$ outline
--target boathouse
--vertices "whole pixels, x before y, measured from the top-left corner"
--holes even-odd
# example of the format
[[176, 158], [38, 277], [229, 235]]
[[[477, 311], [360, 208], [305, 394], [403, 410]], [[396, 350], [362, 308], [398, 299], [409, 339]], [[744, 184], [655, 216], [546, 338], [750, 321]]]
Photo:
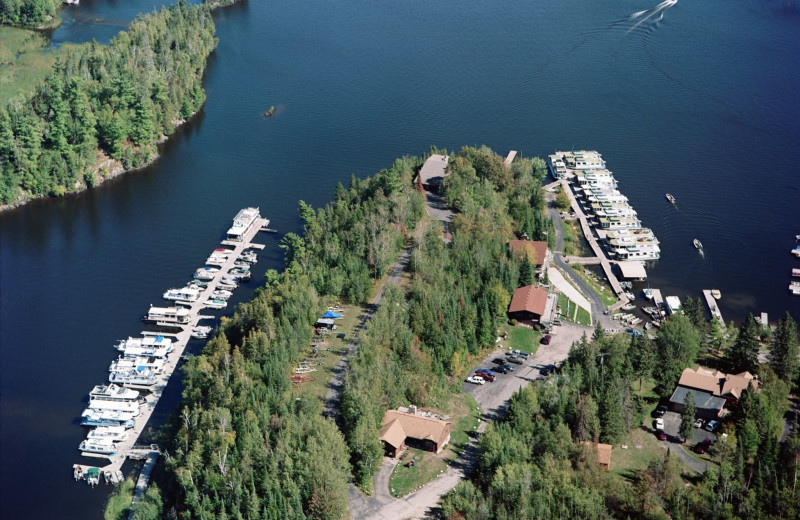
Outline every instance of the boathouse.
[[408, 412], [396, 410], [387, 410], [383, 419], [383, 425], [379, 432], [379, 438], [383, 443], [386, 455], [392, 458], [397, 457], [407, 445], [433, 452], [439, 453], [450, 440], [451, 424], [448, 422], [418, 414], [415, 406]]
[[751, 384], [757, 393], [760, 389], [760, 383], [755, 376], [746, 371], [738, 374], [726, 374], [720, 371], [711, 371], [699, 367], [695, 369], [686, 368], [683, 372], [677, 386], [670, 399], [670, 409], [679, 413], [683, 411], [684, 401], [688, 393], [694, 394], [697, 411], [697, 417], [709, 419], [717, 418], [721, 416], [726, 405], [737, 404], [742, 393]]

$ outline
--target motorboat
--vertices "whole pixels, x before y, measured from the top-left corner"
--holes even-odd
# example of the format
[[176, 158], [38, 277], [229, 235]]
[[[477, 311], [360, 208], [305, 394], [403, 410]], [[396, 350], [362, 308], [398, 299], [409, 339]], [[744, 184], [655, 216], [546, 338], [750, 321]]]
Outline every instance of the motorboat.
[[799, 244], [796, 248], [791, 251], [791, 252], [795, 257], [800, 258], [800, 246]]
[[137, 390], [122, 387], [115, 384], [110, 384], [108, 385], [96, 385], [89, 394], [90, 401], [96, 400], [109, 401], [132, 402], [136, 402], [139, 400], [140, 394]]
[[122, 353], [124, 357], [133, 357], [148, 356], [160, 358], [166, 357], [173, 349], [172, 340], [161, 335], [153, 337], [137, 338], [130, 337], [126, 340], [121, 340], [115, 347]]
[[117, 452], [117, 448], [112, 439], [103, 439], [97, 438], [87, 439], [80, 443], [79, 449], [81, 452], [102, 454], [107, 455], [111, 455]]
[[693, 242], [694, 247], [698, 250], [701, 251], [703, 250], [703, 246], [702, 244], [698, 239], [694, 239]]
[[213, 299], [218, 299], [227, 300], [231, 297], [233, 293], [230, 291], [222, 289], [218, 289], [214, 291], [213, 291], [211, 295]]
[[185, 287], [183, 288], [172, 288], [168, 290], [163, 294], [163, 298], [167, 300], [191, 302], [195, 302], [199, 299], [201, 291], [195, 288]]
[[206, 266], [197, 269], [194, 276], [197, 279], [203, 281], [210, 281], [214, 279], [216, 274], [219, 272], [219, 269], [212, 267]]
[[162, 372], [165, 360], [157, 358], [151, 358], [147, 356], [134, 357], [136, 358], [121, 357], [111, 363], [109, 370], [111, 372], [124, 372], [133, 369], [139, 369], [143, 367], [147, 369], [152, 369], [156, 374]]
[[795, 278], [800, 278], [800, 269], [796, 268], [793, 268], [791, 274], [792, 277]]
[[127, 440], [129, 434], [123, 426], [98, 426], [90, 431], [86, 439], [109, 439], [114, 442], [121, 442]]
[[204, 307], [215, 309], [222, 309], [227, 307], [227, 301], [222, 299], [210, 299], [203, 303]]
[[711, 296], [716, 300], [718, 300], [721, 298], [721, 294], [720, 290], [716, 289], [712, 289], [710, 292]]
[[674, 196], [668, 193], [665, 194], [666, 198], [670, 203], [675, 204], [676, 202], [676, 200]]
[[192, 328], [191, 337], [197, 339], [207, 339], [212, 330], [212, 327], [206, 326], [199, 326]]
[[643, 293], [645, 298], [648, 300], [652, 300], [654, 297], [653, 291], [650, 287], [643, 289]]
[[622, 310], [630, 311], [636, 308], [636, 305], [631, 303], [629, 303], [622, 306], [621, 307]]

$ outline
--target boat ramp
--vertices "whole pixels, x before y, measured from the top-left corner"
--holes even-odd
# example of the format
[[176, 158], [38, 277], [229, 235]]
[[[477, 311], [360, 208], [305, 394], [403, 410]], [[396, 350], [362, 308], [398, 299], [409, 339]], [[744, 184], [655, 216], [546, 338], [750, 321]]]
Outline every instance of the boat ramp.
[[193, 328], [198, 326], [200, 321], [214, 316], [200, 314], [206, 307], [206, 299], [220, 284], [223, 277], [234, 265], [244, 251], [248, 249], [264, 249], [265, 245], [252, 243], [252, 239], [270, 223], [259, 215], [238, 240], [225, 240], [221, 243], [229, 248], [231, 253], [202, 291], [197, 301], [188, 303], [189, 323], [180, 326], [180, 330], [170, 333], [142, 331], [144, 336], [159, 335], [172, 337], [173, 350], [165, 360], [164, 365], [154, 384], [146, 386], [124, 383], [122, 386], [150, 391], [139, 410], [139, 415], [134, 418], [134, 425], [126, 439], [116, 444], [116, 452], [110, 455], [82, 451], [83, 456], [105, 459], [107, 463], [102, 466], [95, 467], [82, 464], [73, 465], [74, 480], [85, 480], [91, 485], [96, 485], [99, 481], [99, 475], [103, 476], [108, 483], [116, 483], [123, 479], [121, 468], [126, 459], [146, 460], [137, 482], [135, 499], [143, 493], [146, 488], [153, 467], [161, 452], [157, 445], [137, 445], [138, 438], [144, 430], [158, 402], [178, 364], [191, 337]]

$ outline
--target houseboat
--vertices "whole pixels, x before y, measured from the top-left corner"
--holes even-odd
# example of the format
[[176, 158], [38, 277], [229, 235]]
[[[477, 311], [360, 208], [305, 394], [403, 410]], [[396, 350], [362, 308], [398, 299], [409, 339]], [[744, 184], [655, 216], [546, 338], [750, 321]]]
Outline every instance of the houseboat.
[[87, 409], [97, 411], [115, 411], [131, 413], [133, 417], [138, 416], [140, 412], [138, 402], [124, 401], [92, 400], [90, 400]]
[[257, 222], [260, 217], [259, 207], [249, 207], [239, 211], [233, 220], [233, 224], [226, 234], [227, 240], [234, 241], [242, 241], [244, 237], [251, 229], [253, 225]]
[[86, 439], [109, 439], [114, 442], [121, 442], [127, 440], [129, 434], [123, 426], [98, 426], [90, 431]]
[[134, 427], [134, 417], [132, 413], [109, 410], [100, 411], [86, 408], [82, 413], [81, 426], [122, 426], [128, 429]]
[[172, 288], [168, 290], [163, 294], [163, 298], [166, 300], [190, 302], [194, 302], [199, 299], [201, 291], [198, 288], [184, 287], [182, 288]]
[[140, 395], [138, 391], [113, 384], [107, 385], [96, 385], [89, 394], [90, 401], [95, 400], [131, 402], [138, 402]]
[[107, 455], [112, 455], [117, 452], [117, 447], [111, 439], [104, 439], [94, 438], [84, 440], [79, 447], [79, 451], [87, 453], [93, 453]]
[[110, 372], [109, 379], [113, 383], [134, 385], [141, 386], [150, 386], [156, 383], [156, 375], [154, 370], [146, 367], [141, 366], [127, 371], [116, 371]]
[[147, 315], [143, 316], [143, 321], [161, 326], [165, 326], [170, 327], [188, 325], [190, 320], [190, 312], [187, 308], [169, 307], [159, 307], [151, 306]]

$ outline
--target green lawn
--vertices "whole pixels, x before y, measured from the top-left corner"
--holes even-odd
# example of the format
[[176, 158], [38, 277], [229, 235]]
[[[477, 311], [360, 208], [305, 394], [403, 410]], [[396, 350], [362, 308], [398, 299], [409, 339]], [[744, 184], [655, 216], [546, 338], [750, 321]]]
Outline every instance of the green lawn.
[[591, 321], [589, 312], [576, 304], [576, 303], [570, 300], [561, 292], [558, 299], [558, 304], [563, 321], [564, 320], [585, 325], [591, 325]]
[[32, 95], [35, 89], [46, 77], [55, 62], [57, 56], [73, 51], [77, 46], [65, 44], [56, 49], [47, 49], [49, 42], [42, 34], [36, 31], [0, 26], [0, 98], [4, 105], [16, 97], [28, 98]]
[[535, 354], [542, 336], [541, 332], [522, 326], [513, 326], [506, 324], [500, 327], [500, 334], [508, 332], [508, 339], [501, 340], [501, 344], [508, 350], [521, 350], [531, 354]]
[[[392, 496], [399, 498], [418, 490], [447, 469], [447, 463], [443, 458], [433, 456], [428, 452], [413, 448], [409, 448], [393, 471], [389, 485]], [[414, 460], [414, 466], [408, 468], [407, 463]]]
[[[460, 455], [468, 443], [470, 438], [469, 432], [474, 432], [477, 428], [480, 422], [482, 411], [471, 394], [458, 394], [451, 405], [452, 421], [451, 439], [449, 447], [453, 453], [453, 459]], [[455, 399], [459, 396], [463, 396], [463, 400]]]
[[[637, 470], [645, 468], [650, 461], [663, 450], [661, 443], [652, 433], [635, 427], [620, 445], [614, 445], [612, 452], [612, 459], [610, 469], [612, 472], [627, 479], [631, 478]], [[626, 450], [620, 446], [627, 446]], [[649, 420], [649, 416], [645, 420]]]

